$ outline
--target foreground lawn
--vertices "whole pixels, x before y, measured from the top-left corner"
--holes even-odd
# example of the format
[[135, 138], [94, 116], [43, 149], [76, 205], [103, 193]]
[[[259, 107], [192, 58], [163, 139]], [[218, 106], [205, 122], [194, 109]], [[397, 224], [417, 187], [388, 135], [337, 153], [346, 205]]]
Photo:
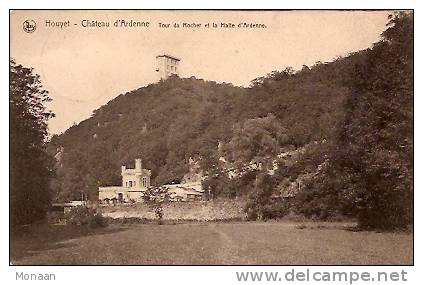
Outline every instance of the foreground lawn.
[[348, 264], [352, 265], [365, 264], [393, 264], [410, 265], [413, 261], [412, 235], [403, 233], [352, 232], [344, 230], [335, 224], [307, 224], [306, 228], [300, 229], [295, 223], [285, 222], [242, 222], [238, 223], [192, 223], [169, 225], [142, 224], [122, 225], [110, 225], [107, 229], [91, 230], [81, 228], [62, 226], [40, 225], [30, 228], [16, 236], [12, 236], [11, 247], [11, 264], [63, 264], [110, 264], [114, 265], [129, 264], [268, 264], [293, 265], [318, 264], [325, 265]]

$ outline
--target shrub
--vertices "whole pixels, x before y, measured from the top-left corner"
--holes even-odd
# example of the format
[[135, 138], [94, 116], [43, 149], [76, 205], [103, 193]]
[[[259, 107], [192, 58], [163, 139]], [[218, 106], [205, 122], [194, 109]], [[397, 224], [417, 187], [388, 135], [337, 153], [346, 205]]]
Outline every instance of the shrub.
[[158, 224], [162, 225], [163, 223], [163, 217], [164, 215], [163, 206], [164, 202], [169, 200], [170, 195], [168, 191], [169, 190], [168, 188], [164, 186], [160, 187], [156, 187], [152, 186], [147, 188], [144, 193], [143, 198], [144, 201], [152, 211], [154, 211], [156, 217], [158, 222]]
[[370, 191], [362, 191], [359, 196], [360, 200], [358, 204], [358, 222], [360, 228], [367, 229], [379, 229], [383, 230], [406, 229], [412, 222], [412, 195], [411, 190], [406, 189], [408, 185], [389, 185], [389, 181], [378, 181], [377, 185], [373, 185]]
[[135, 223], [145, 224], [149, 222], [149, 220], [145, 218], [133, 217], [121, 217], [123, 218], [119, 218], [111, 219], [110, 223], [128, 224], [137, 224]]
[[248, 220], [262, 220], [277, 219], [282, 217], [289, 213], [290, 209], [290, 203], [286, 200], [282, 199], [274, 200], [273, 201], [271, 197], [274, 192], [275, 187], [277, 182], [272, 176], [265, 174], [259, 174], [257, 180], [257, 185], [251, 194], [249, 195], [245, 210]]
[[95, 213], [89, 220], [89, 224], [88, 224], [90, 228], [99, 228], [106, 227], [108, 224], [108, 222], [106, 218], [104, 217], [99, 213]]
[[276, 219], [281, 218], [288, 214], [290, 210], [290, 203], [286, 200], [279, 200], [275, 201], [272, 201], [268, 204], [264, 206], [262, 210], [264, 219], [268, 220], [269, 219]]
[[245, 210], [247, 216], [247, 220], [265, 220], [278, 219], [283, 217], [290, 212], [290, 203], [285, 200], [279, 200], [275, 201], [269, 200], [267, 202], [259, 203], [255, 200], [249, 200], [246, 205]]
[[359, 187], [360, 180], [354, 175], [344, 172], [342, 174], [335, 169], [331, 168], [326, 171], [325, 170], [307, 181], [303, 181], [303, 186], [296, 196], [293, 200], [293, 209], [296, 214], [300, 214], [309, 219], [318, 220], [332, 220], [340, 216], [351, 217], [356, 216], [356, 211], [353, 202], [354, 198], [351, 193], [355, 188]]
[[103, 227], [107, 226], [107, 219], [105, 218], [93, 208], [89, 208], [85, 206], [78, 206], [73, 208], [68, 212], [65, 215], [66, 224], [80, 226], [87, 226], [91, 228], [96, 228]]

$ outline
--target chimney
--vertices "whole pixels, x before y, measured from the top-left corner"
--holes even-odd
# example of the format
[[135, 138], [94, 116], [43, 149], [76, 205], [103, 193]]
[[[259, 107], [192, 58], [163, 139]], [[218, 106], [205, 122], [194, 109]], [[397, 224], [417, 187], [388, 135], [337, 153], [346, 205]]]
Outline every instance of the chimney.
[[135, 159], [135, 169], [137, 172], [141, 172], [142, 168], [142, 163], [141, 159], [137, 158], [139, 159]]
[[122, 165], [124, 166], [121, 166], [121, 174], [123, 175], [126, 170], [126, 166]]

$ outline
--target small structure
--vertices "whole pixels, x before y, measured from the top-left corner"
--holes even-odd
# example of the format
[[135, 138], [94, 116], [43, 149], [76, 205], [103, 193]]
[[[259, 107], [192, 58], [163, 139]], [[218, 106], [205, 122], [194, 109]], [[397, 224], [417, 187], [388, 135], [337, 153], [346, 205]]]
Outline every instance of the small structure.
[[87, 206], [87, 201], [69, 201], [71, 202], [57, 203], [52, 203], [49, 209], [48, 209], [46, 217], [48, 222], [52, 224], [64, 224], [66, 223], [65, 218], [65, 214], [66, 214], [72, 210], [72, 208], [80, 206]]
[[181, 59], [175, 57], [167, 54], [162, 54], [164, 55], [160, 55], [156, 56], [157, 63], [157, 67], [156, 72], [158, 72], [160, 77], [160, 79], [164, 80], [171, 76], [172, 75], [179, 75], [179, 64], [181, 60]]
[[135, 159], [135, 169], [127, 169], [126, 166], [122, 166], [121, 170], [122, 180], [122, 186], [99, 187], [99, 201], [109, 204], [110, 202], [114, 203], [132, 202], [141, 201], [144, 191], [150, 186], [150, 182], [151, 170], [145, 169], [142, 168], [142, 159]]
[[168, 190], [170, 201], [176, 202], [189, 201], [196, 201], [203, 200], [204, 196], [204, 191], [202, 187], [201, 183], [185, 183], [183, 184], [174, 184], [164, 185]]
[[66, 213], [70, 211], [73, 207], [82, 206], [86, 206], [88, 202], [84, 201], [69, 201], [71, 202], [59, 203], [52, 203], [50, 210], [52, 212], [59, 212]]

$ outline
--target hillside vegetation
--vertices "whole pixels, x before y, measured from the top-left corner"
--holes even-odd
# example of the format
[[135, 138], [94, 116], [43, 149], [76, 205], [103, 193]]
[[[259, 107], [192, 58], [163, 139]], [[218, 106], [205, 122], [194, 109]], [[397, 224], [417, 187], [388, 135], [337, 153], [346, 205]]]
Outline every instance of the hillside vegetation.
[[63, 198], [79, 198], [82, 191], [94, 194], [98, 186], [120, 185], [120, 165], [132, 166], [135, 157], [142, 157], [144, 167], [152, 170], [152, 183], [157, 185], [174, 181], [179, 181], [188, 170], [188, 161], [190, 157], [203, 159], [202, 164], [207, 168], [207, 161], [212, 161], [217, 155], [219, 142], [229, 142], [233, 134], [233, 128], [237, 122], [266, 116], [270, 113], [275, 115], [280, 124], [286, 126], [291, 145], [300, 146], [310, 141], [335, 136], [338, 124], [344, 115], [344, 102], [350, 90], [330, 79], [332, 64], [322, 64], [314, 69], [295, 74], [286, 71], [272, 74], [272, 82], [246, 89], [226, 84], [219, 84], [193, 78], [183, 79], [175, 77], [120, 95], [94, 112], [92, 117], [70, 128], [62, 134], [52, 138], [50, 146], [56, 152], [60, 162], [58, 169], [58, 191]]
[[[56, 199], [67, 200], [80, 198], [82, 194], [88, 194], [90, 199], [97, 200], [97, 186], [120, 185], [120, 165], [131, 167], [135, 158], [142, 157], [144, 167], [152, 170], [152, 183], [157, 185], [180, 181], [188, 171], [190, 158], [197, 160], [208, 177], [204, 185], [212, 194], [230, 197], [248, 195], [250, 203], [247, 210], [252, 218], [278, 217], [291, 207], [305, 215], [324, 219], [339, 214], [361, 217], [364, 226], [390, 227], [397, 224], [405, 225], [411, 221], [412, 159], [413, 142], [412, 133], [412, 108], [413, 96], [412, 83], [413, 43], [412, 14], [399, 13], [390, 19], [381, 41], [369, 49], [354, 53], [329, 63], [318, 63], [295, 72], [290, 68], [273, 72], [252, 81], [249, 89], [197, 79], [175, 77], [120, 95], [94, 112], [90, 118], [70, 128], [60, 135], [52, 137], [48, 150], [57, 158], [57, 175], [53, 185]], [[292, 202], [274, 201], [275, 189], [282, 189], [286, 180], [295, 181], [309, 173], [303, 188]], [[231, 180], [221, 174], [225, 171], [219, 159], [222, 155], [236, 168], [255, 160], [261, 168]], [[295, 161], [278, 161], [279, 167], [272, 176], [267, 174], [272, 161], [285, 150], [294, 150], [305, 147], [305, 152]]]

